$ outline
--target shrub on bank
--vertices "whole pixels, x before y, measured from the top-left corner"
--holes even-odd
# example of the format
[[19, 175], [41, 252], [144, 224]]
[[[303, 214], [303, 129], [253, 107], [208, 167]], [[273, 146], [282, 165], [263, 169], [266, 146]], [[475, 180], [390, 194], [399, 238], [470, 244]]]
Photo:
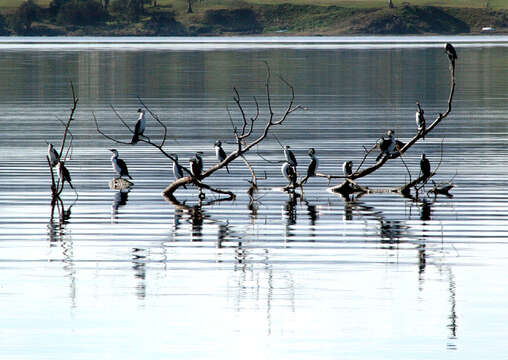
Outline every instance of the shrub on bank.
[[84, 1], [75, 0], [64, 4], [63, 4], [58, 12], [57, 19], [58, 22], [63, 24], [82, 25], [94, 25], [107, 19], [107, 14], [102, 5], [98, 2], [94, 0]]

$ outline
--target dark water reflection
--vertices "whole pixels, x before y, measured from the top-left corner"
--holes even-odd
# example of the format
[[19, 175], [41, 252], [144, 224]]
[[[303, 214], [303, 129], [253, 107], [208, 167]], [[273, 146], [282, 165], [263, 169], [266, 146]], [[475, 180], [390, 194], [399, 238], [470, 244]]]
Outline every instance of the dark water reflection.
[[[0, 342], [0, 353], [8, 358], [27, 357], [26, 345], [30, 342], [40, 358], [57, 358], [79, 353], [78, 358], [102, 357], [106, 348], [110, 357], [230, 357], [244, 354], [247, 348], [258, 358], [300, 357], [333, 358], [342, 353], [347, 358], [448, 358], [451, 349], [466, 358], [495, 358], [504, 348], [503, 324], [507, 321], [504, 301], [508, 284], [503, 276], [508, 258], [507, 166], [505, 153], [508, 142], [508, 47], [458, 46], [457, 90], [452, 115], [404, 158], [414, 176], [418, 174], [420, 153], [425, 151], [434, 167], [445, 156], [436, 181], [445, 182], [454, 177], [453, 197], [431, 196], [414, 200], [390, 194], [355, 197], [346, 200], [325, 191], [329, 183], [323, 178], [310, 178], [301, 200], [273, 189], [285, 185], [279, 163], [272, 164], [253, 154], [248, 157], [253, 167], [268, 176], [260, 182], [255, 203], [246, 195], [250, 173], [241, 162], [231, 164], [231, 177], [221, 170], [210, 180], [211, 186], [227, 188], [238, 195], [234, 202], [221, 202], [211, 194], [199, 205], [195, 187], [177, 192], [178, 204], [167, 203], [159, 192], [172, 181], [171, 163], [143, 144], [119, 148], [135, 183], [129, 191], [112, 191], [108, 185], [113, 173], [109, 159], [111, 143], [96, 134], [91, 118], [93, 110], [106, 133], [125, 140], [131, 135], [119, 125], [110, 104], [128, 121], [135, 122], [138, 96], [163, 118], [171, 133], [167, 151], [177, 153], [184, 165], [198, 149], [204, 152], [205, 168], [214, 163], [213, 143], [220, 138], [226, 151], [232, 151], [232, 131], [225, 106], [233, 109], [232, 88], [237, 87], [253, 113], [252, 95], [261, 101], [262, 116], [266, 116], [263, 60], [295, 86], [297, 101], [308, 109], [293, 115], [284, 128], [275, 130], [279, 140], [290, 145], [305, 168], [309, 146], [318, 149], [321, 173], [340, 174], [344, 160], [360, 161], [365, 150], [390, 126], [403, 141], [415, 134], [414, 113], [419, 100], [430, 118], [445, 109], [448, 92], [448, 70], [441, 46], [357, 48], [339, 46], [323, 49], [170, 50], [140, 46], [137, 51], [117, 49], [5, 50], [0, 58], [0, 120], [1, 124], [0, 205], [4, 213], [0, 221], [0, 297], [7, 311], [1, 318], [7, 332]], [[63, 210], [51, 213], [45, 140], [57, 143], [71, 103], [68, 79], [72, 79], [80, 100], [73, 128], [73, 158], [66, 162], [80, 197], [76, 202], [73, 191], [63, 192]], [[406, 181], [407, 170], [394, 160], [363, 185], [387, 187]], [[273, 108], [280, 112], [289, 97], [288, 89], [273, 77]], [[272, 136], [257, 151], [274, 162], [284, 159], [278, 143]], [[156, 140], [161, 130], [149, 121], [147, 134]], [[132, 328], [144, 333], [143, 349], [138, 348], [139, 338]]]

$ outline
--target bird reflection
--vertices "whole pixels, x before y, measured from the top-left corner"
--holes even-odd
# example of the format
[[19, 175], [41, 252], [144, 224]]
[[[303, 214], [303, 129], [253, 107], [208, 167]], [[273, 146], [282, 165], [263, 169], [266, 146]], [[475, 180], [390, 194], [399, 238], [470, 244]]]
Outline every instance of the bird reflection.
[[284, 217], [286, 221], [285, 228], [285, 232], [286, 242], [288, 239], [286, 238], [293, 236], [291, 232], [291, 226], [296, 224], [297, 216], [296, 210], [295, 205], [296, 207], [296, 202], [297, 196], [296, 198], [295, 193], [289, 193], [289, 197], [288, 202], [287, 200], [283, 209], [283, 219]]
[[229, 229], [229, 222], [228, 220], [225, 222], [219, 223], [218, 227], [217, 242], [217, 248], [222, 248], [222, 244], [229, 234], [230, 230]]
[[403, 234], [406, 232], [407, 228], [402, 221], [394, 220], [386, 220], [382, 218], [379, 218], [379, 234], [381, 238], [381, 243], [398, 243]]
[[202, 241], [202, 235], [204, 219], [204, 215], [202, 209], [200, 205], [195, 205], [190, 212], [191, 222], [192, 226], [191, 241]]
[[126, 204], [128, 200], [128, 195], [130, 191], [129, 189], [123, 189], [118, 191], [117, 191], [114, 196], [113, 202], [111, 208], [111, 220], [112, 224], [117, 222], [118, 211], [119, 207], [126, 205]]
[[144, 299], [146, 296], [146, 258], [145, 249], [137, 248], [133, 248], [131, 253], [132, 257], [132, 268], [134, 272], [134, 276], [138, 281], [136, 288], [136, 296], [140, 299]]
[[431, 207], [432, 203], [430, 203], [425, 199], [423, 199], [420, 204], [420, 220], [424, 221], [428, 221], [431, 220]]

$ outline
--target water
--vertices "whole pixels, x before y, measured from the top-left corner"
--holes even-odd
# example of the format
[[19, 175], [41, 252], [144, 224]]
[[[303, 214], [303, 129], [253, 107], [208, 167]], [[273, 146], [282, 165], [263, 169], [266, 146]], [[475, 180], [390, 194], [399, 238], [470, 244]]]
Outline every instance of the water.
[[[0, 355], [10, 359], [169, 358], [282, 358], [357, 359], [502, 358], [506, 347], [508, 230], [506, 145], [508, 141], [508, 41], [507, 37], [407, 38], [348, 38], [274, 38], [192, 39], [120, 39], [94, 39], [0, 38], [0, 123], [2, 128], [0, 178], [0, 300], [2, 305]], [[434, 167], [443, 158], [436, 181], [454, 180], [453, 197], [429, 198], [427, 204], [413, 202], [394, 194], [366, 195], [350, 203], [327, 191], [327, 179], [313, 178], [306, 184], [304, 200], [295, 203], [276, 188], [285, 185], [277, 163], [269, 163], [254, 153], [248, 156], [260, 179], [259, 201], [250, 209], [246, 192], [250, 173], [239, 160], [231, 165], [231, 177], [222, 169], [207, 181], [211, 185], [236, 192], [236, 200], [197, 207], [197, 189], [178, 190], [177, 198], [186, 205], [178, 208], [162, 199], [161, 192], [173, 180], [169, 162], [154, 149], [141, 143], [134, 147], [115, 144], [95, 133], [92, 112], [106, 133], [124, 140], [131, 138], [110, 107], [131, 123], [135, 122], [138, 96], [169, 125], [168, 152], [177, 152], [184, 165], [196, 150], [205, 151], [205, 167], [214, 164], [213, 142], [220, 137], [227, 152], [233, 149], [228, 107], [235, 122], [240, 119], [231, 96], [233, 87], [238, 89], [250, 117], [255, 111], [253, 96], [260, 102], [259, 130], [267, 117], [264, 61], [270, 63], [272, 106], [280, 116], [291, 93], [278, 79], [279, 73], [295, 87], [296, 101], [307, 109], [291, 115], [284, 126], [273, 130], [279, 140], [292, 146], [303, 169], [308, 162], [306, 149], [314, 146], [321, 161], [320, 172], [339, 175], [341, 162], [352, 159], [357, 165], [364, 152], [388, 128], [393, 128], [400, 139], [407, 140], [415, 133], [415, 101], [422, 102], [428, 120], [445, 110], [449, 86], [448, 68], [441, 44], [451, 39], [459, 51], [456, 94], [452, 114], [404, 157], [406, 163], [416, 177], [421, 151], [425, 151]], [[72, 128], [74, 150], [67, 164], [79, 194], [78, 201], [70, 189], [62, 195], [68, 213], [64, 220], [50, 219], [49, 174], [45, 161], [46, 141], [58, 143], [71, 106], [70, 79], [80, 100]], [[114, 146], [127, 163], [135, 185], [126, 197], [108, 188], [113, 174], [109, 159]], [[407, 170], [397, 159], [360, 183], [373, 187], [397, 186], [407, 180]], [[272, 135], [256, 149], [265, 158], [276, 162], [283, 159], [279, 144]], [[150, 118], [146, 134], [157, 140], [160, 130]], [[205, 203], [218, 198], [208, 194]]]

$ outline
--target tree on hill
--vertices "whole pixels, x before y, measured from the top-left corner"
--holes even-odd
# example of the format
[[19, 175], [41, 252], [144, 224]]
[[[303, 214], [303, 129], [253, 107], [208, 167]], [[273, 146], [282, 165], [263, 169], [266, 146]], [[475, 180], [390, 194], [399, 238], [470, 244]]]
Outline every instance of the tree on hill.
[[38, 18], [40, 11], [40, 7], [31, 0], [27, 0], [20, 5], [16, 10], [13, 16], [12, 21], [12, 25], [15, 31], [20, 34], [29, 33], [32, 27], [32, 23]]

